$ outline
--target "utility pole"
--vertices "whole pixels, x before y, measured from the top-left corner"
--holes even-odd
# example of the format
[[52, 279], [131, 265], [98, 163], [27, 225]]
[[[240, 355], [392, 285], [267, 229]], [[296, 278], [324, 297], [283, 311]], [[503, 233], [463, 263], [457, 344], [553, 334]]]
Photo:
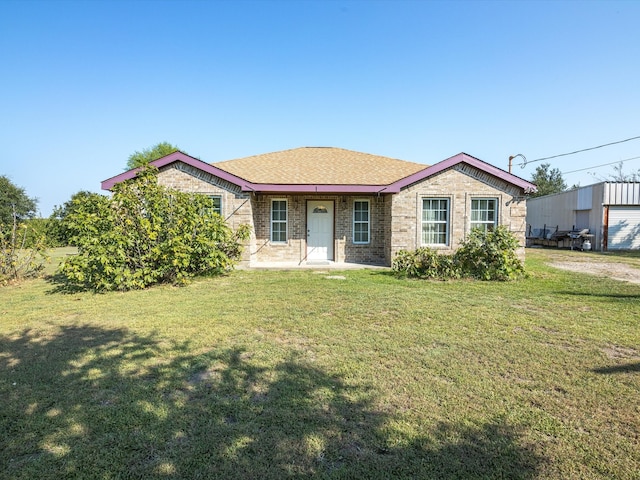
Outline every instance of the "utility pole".
[[512, 160], [518, 157], [522, 157], [524, 161], [523, 165], [522, 163], [522, 167], [523, 169], [527, 162], [527, 161], [526, 157], [522, 154], [519, 154], [515, 155], [509, 156], [508, 161], [508, 172], [511, 173], [512, 173]]

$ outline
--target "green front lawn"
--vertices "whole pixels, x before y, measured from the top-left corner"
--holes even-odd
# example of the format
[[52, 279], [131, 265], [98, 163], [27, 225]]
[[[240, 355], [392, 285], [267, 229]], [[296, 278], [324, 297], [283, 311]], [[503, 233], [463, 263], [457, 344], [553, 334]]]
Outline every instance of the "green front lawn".
[[[222, 478], [254, 479], [302, 477], [335, 478], [640, 478], [640, 286], [553, 269], [544, 264], [554, 251], [528, 250], [527, 280], [505, 283], [462, 281], [440, 282], [397, 280], [387, 270], [331, 271], [237, 271], [223, 277], [197, 280], [185, 288], [165, 287], [130, 293], [58, 293], [56, 285], [40, 279], [0, 289], [0, 479]], [[619, 257], [615, 260], [637, 262], [637, 257]]]

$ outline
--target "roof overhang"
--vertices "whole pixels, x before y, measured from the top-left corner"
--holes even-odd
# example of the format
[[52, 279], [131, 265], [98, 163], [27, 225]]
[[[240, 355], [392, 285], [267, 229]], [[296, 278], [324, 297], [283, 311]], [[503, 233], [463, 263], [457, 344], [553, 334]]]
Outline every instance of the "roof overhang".
[[305, 193], [360, 194], [365, 194], [386, 193], [388, 186], [382, 185], [341, 185], [319, 184], [250, 184], [246, 183], [246, 191], [251, 191], [257, 193]]
[[403, 188], [444, 171], [461, 163], [465, 163], [500, 179], [523, 189], [525, 194], [537, 192], [537, 188], [534, 184], [485, 162], [469, 155], [465, 153], [460, 153], [454, 156], [426, 168], [416, 173], [391, 184], [386, 191], [390, 193], [397, 193]]
[[[182, 152], [178, 151], [149, 163], [159, 169], [176, 162], [181, 162], [207, 173], [220, 178], [240, 187], [241, 191], [260, 193], [333, 193], [344, 194], [348, 193], [363, 194], [379, 193], [387, 189], [388, 185], [353, 185], [341, 184], [337, 185], [327, 184], [273, 184], [253, 183], [225, 171]], [[101, 182], [101, 189], [110, 190], [117, 184], [136, 177], [141, 168], [136, 168], [122, 173]]]
[[[249, 183], [243, 179], [211, 165], [196, 158], [190, 156], [180, 151], [176, 151], [166, 156], [149, 163], [159, 169], [176, 162], [181, 162], [200, 170], [223, 179], [241, 187]], [[116, 184], [136, 177], [141, 168], [136, 168], [122, 173], [101, 182], [101, 188], [104, 190], [111, 190]]]
[[[156, 167], [161, 168], [176, 162], [181, 162], [186, 164], [236, 185], [244, 192], [265, 193], [306, 193], [361, 194], [376, 194], [399, 193], [401, 189], [453, 167], [461, 163], [466, 163], [478, 169], [523, 189], [525, 194], [537, 191], [536, 185], [467, 154], [461, 153], [428, 167], [388, 185], [317, 184], [273, 184], [253, 183], [179, 151], [177, 151], [150, 163]], [[110, 191], [116, 184], [136, 177], [141, 168], [137, 168], [122, 173], [101, 182], [101, 189]]]

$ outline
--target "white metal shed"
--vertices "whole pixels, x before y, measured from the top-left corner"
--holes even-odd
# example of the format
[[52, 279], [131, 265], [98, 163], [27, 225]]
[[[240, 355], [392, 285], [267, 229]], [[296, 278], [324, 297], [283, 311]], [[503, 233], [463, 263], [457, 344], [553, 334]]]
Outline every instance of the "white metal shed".
[[568, 191], [527, 200], [527, 212], [526, 216], [528, 235], [542, 231], [546, 234], [558, 230], [579, 230], [587, 228], [594, 237], [592, 246], [595, 250], [640, 249], [640, 182], [602, 182], [597, 184], [587, 186]]

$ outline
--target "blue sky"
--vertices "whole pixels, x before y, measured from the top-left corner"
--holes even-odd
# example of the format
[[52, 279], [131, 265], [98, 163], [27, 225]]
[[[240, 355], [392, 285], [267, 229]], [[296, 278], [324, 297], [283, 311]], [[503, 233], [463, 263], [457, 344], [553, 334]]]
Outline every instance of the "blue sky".
[[[311, 1], [282, 0], [158, 1], [70, 1], [0, 0], [0, 172], [39, 200], [40, 214], [46, 216], [80, 190], [100, 191], [100, 182], [123, 171], [129, 155], [164, 140], [209, 163], [303, 146], [333, 146], [431, 164], [463, 151], [506, 170], [509, 155], [521, 154], [532, 160], [640, 136], [640, 2], [554, 1]], [[613, 165], [589, 168], [640, 156], [639, 139], [600, 149], [550, 160], [569, 184], [591, 185], [613, 172]], [[515, 160], [513, 173], [529, 180], [539, 161], [520, 168], [521, 157]], [[624, 171], [639, 170], [640, 158], [625, 162]]]

